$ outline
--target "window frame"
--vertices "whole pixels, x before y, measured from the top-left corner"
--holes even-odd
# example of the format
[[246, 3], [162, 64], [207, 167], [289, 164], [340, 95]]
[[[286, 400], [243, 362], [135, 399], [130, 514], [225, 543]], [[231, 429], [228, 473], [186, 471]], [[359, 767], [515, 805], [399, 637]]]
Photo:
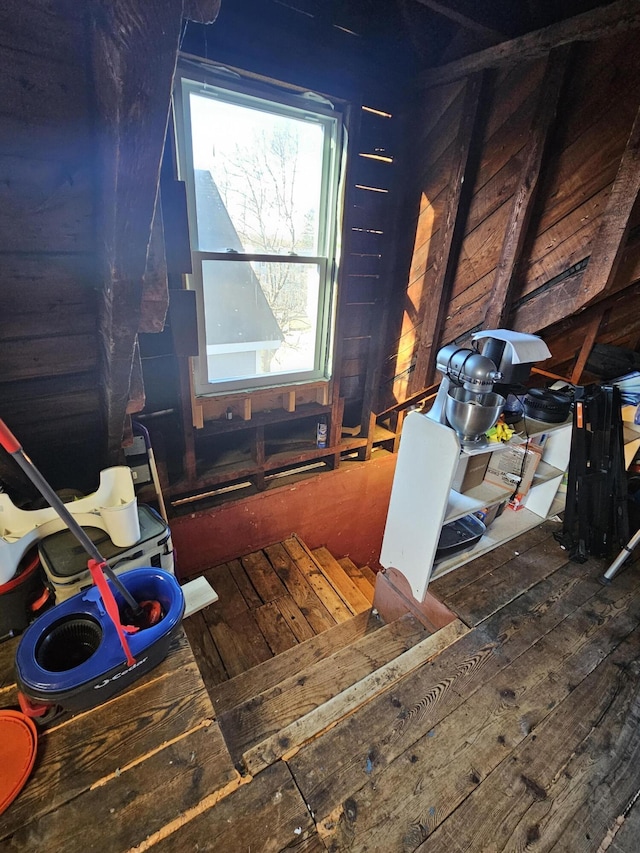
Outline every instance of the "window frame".
[[[252, 75], [182, 58], [178, 64], [174, 86], [173, 111], [178, 178], [185, 182], [192, 268], [192, 273], [187, 276], [187, 287], [196, 293], [198, 355], [192, 359], [194, 393], [196, 397], [219, 396], [246, 391], [288, 387], [331, 380], [332, 371], [339, 258], [342, 224], [344, 217], [344, 177], [346, 157], [346, 133], [344, 128], [348, 106], [343, 102], [330, 103], [319, 96], [306, 97], [302, 90], [283, 83], [255, 79]], [[224, 101], [247, 106], [269, 103], [275, 107], [268, 112], [298, 117], [305, 115], [324, 125], [322, 177], [316, 255], [299, 255], [202, 251], [197, 246], [197, 218], [189, 94], [192, 90], [206, 95], [207, 91], [214, 92], [225, 91]], [[204, 261], [229, 262], [297, 263], [317, 266], [319, 278], [316, 339], [314, 349], [314, 367], [310, 370], [267, 373], [256, 376], [212, 382], [208, 378], [203, 277]]]

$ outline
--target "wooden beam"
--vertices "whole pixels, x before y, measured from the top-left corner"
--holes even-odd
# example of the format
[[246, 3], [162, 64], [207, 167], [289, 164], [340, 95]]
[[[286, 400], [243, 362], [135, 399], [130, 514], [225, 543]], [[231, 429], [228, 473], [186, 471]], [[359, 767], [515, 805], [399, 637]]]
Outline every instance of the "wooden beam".
[[578, 385], [587, 362], [590, 353], [597, 336], [602, 321], [604, 310], [599, 310], [591, 319], [586, 329], [586, 334], [577, 358], [570, 378], [571, 384]]
[[628, 234], [631, 213], [640, 193], [640, 112], [639, 108], [615, 179], [611, 189], [599, 229], [594, 238], [589, 262], [584, 272], [570, 277], [549, 288], [542, 287], [514, 310], [512, 318], [512, 328], [525, 332], [534, 332], [545, 328], [578, 311], [621, 288], [614, 283], [623, 255]]
[[[521, 306], [512, 316], [511, 326], [518, 331], [537, 333], [560, 322], [564, 319], [581, 313], [582, 309], [573, 307], [580, 302], [574, 295], [580, 291], [583, 273], [579, 273], [569, 279], [563, 281]], [[606, 305], [619, 300], [623, 293], [628, 294], [633, 291], [628, 287], [601, 301]]]
[[639, 108], [613, 184], [608, 197], [606, 208], [592, 247], [590, 259], [583, 278], [582, 289], [586, 303], [611, 292], [629, 231], [631, 213], [640, 193], [640, 106]]
[[556, 47], [575, 41], [593, 41], [640, 27], [640, 0], [618, 0], [608, 5], [600, 7], [512, 40], [505, 42], [437, 68], [430, 69], [419, 75], [417, 83], [420, 88], [428, 88], [450, 82], [483, 69], [518, 64], [540, 58]]
[[161, 3], [148, 3], [143, 0], [93, 0], [90, 10], [92, 17], [92, 60], [99, 144], [98, 149], [102, 179], [99, 204], [104, 276], [100, 329], [103, 357], [103, 388], [108, 458], [111, 463], [119, 458], [126, 409], [128, 404], [137, 334], [140, 320], [143, 280], [150, 248], [160, 169], [182, 21], [182, 0], [165, 0]]
[[425, 288], [420, 308], [422, 323], [414, 371], [411, 377], [409, 389], [410, 393], [428, 386], [432, 380], [435, 364], [433, 353], [438, 348], [449, 299], [449, 293], [457, 261], [460, 240], [467, 214], [471, 188], [473, 183], [469, 171], [471, 147], [476, 134], [477, 122], [480, 113], [478, 106], [481, 99], [483, 84], [483, 74], [471, 76], [466, 84], [460, 122], [455, 145], [456, 151], [446, 205], [446, 213], [440, 229], [439, 240], [433, 267], [424, 274], [434, 278]]
[[545, 72], [539, 91], [539, 99], [533, 119], [519, 183], [513, 197], [509, 221], [504, 237], [492, 292], [489, 298], [484, 323], [484, 329], [495, 329], [503, 327], [509, 315], [524, 243], [535, 202], [543, 158], [556, 117], [558, 104], [570, 57], [571, 45], [564, 45], [553, 50], [549, 55]]
[[464, 29], [471, 31], [481, 36], [485, 39], [497, 43], [504, 40], [507, 37], [502, 33], [492, 28], [486, 26], [480, 22], [460, 11], [436, 0], [417, 0], [432, 11], [454, 22]]

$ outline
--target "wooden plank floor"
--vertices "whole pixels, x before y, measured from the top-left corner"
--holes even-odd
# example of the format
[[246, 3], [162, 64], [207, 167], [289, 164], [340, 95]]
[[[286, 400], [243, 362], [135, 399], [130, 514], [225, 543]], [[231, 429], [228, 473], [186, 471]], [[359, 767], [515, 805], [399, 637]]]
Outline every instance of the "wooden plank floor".
[[297, 537], [293, 536], [283, 542], [269, 546], [240, 559], [211, 568], [204, 574], [220, 597], [217, 602], [185, 620], [184, 626], [206, 686], [213, 697], [218, 685], [334, 627], [370, 610], [373, 599], [375, 576], [366, 566], [361, 570], [348, 560], [343, 567], [322, 547], [311, 553]]
[[[166, 839], [165, 849], [221, 850], [380, 851], [387, 853], [486, 851], [579, 851], [635, 853], [640, 849], [640, 565], [632, 563], [606, 588], [597, 583], [606, 562], [571, 563], [552, 537], [554, 524], [548, 523], [432, 584], [432, 591], [471, 628], [425, 662], [296, 749], [286, 753], [185, 828]], [[251, 696], [241, 690], [237, 703], [231, 681], [216, 688], [227, 695], [226, 720], [234, 719], [233, 707], [252, 708]], [[218, 830], [225, 842], [222, 848], [210, 838]], [[277, 703], [277, 684], [266, 687]], [[243, 822], [243, 815], [256, 813], [257, 820]]]

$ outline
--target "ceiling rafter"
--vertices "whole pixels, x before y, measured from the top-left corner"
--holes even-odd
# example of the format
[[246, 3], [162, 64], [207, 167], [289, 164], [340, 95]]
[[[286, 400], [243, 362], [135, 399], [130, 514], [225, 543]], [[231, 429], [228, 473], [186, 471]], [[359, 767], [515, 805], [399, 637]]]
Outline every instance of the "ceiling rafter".
[[619, 0], [608, 5], [592, 10], [514, 39], [499, 44], [447, 64], [427, 70], [418, 76], [417, 88], [429, 88], [457, 80], [467, 75], [486, 68], [502, 67], [540, 58], [547, 54], [553, 48], [574, 41], [593, 41], [640, 27], [640, 0]]
[[481, 36], [488, 41], [492, 41], [496, 44], [506, 39], [507, 35], [483, 24], [477, 20], [449, 5], [443, 3], [438, 0], [416, 0], [421, 4], [437, 14], [449, 19], [463, 28]]

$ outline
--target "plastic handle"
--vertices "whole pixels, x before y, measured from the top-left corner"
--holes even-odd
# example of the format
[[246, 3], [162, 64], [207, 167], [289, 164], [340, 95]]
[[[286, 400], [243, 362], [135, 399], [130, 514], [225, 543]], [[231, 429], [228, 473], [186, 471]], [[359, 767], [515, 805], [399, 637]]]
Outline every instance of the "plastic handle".
[[22, 447], [13, 434], [1, 418], [0, 420], [0, 443], [7, 452], [13, 454], [21, 451]]

